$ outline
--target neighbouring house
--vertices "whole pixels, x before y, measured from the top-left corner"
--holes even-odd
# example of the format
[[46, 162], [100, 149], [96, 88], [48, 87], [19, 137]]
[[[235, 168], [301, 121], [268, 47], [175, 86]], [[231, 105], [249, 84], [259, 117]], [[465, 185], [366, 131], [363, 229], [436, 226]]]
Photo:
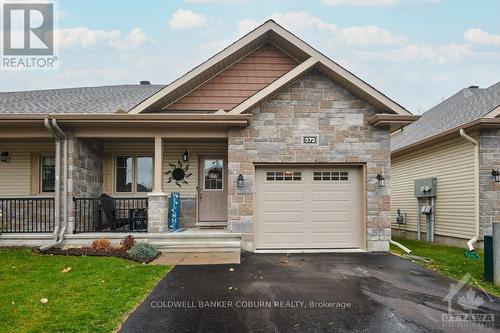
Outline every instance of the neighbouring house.
[[[49, 244], [57, 240], [63, 245], [83, 244], [101, 236], [117, 241], [127, 232], [171, 251], [205, 249], [220, 250], [343, 249], [388, 250], [390, 235], [390, 132], [417, 119], [405, 109], [271, 20], [254, 30], [167, 86], [134, 85], [0, 93], [0, 150], [4, 157], [0, 163], [0, 204], [2, 233], [0, 245]], [[180, 193], [180, 229], [172, 232], [167, 225], [171, 192]]]
[[[477, 239], [481, 241], [484, 235], [492, 235], [492, 223], [500, 222], [500, 82], [484, 89], [473, 86], [461, 90], [423, 114], [419, 120], [405, 127], [391, 138], [392, 160], [392, 171], [391, 202], [393, 218], [393, 235], [399, 235], [399, 229], [404, 231], [402, 235], [415, 239], [417, 230], [417, 216], [421, 215], [421, 223], [422, 239], [427, 239], [426, 218], [417, 212], [417, 201], [414, 190], [414, 181], [428, 178], [437, 178], [437, 190], [434, 207], [434, 241], [463, 247], [469, 239], [471, 246]], [[401, 210], [401, 215], [406, 214], [406, 225], [396, 225], [397, 209]], [[425, 197], [421, 205], [427, 204]], [[477, 245], [482, 246], [480, 241]]]

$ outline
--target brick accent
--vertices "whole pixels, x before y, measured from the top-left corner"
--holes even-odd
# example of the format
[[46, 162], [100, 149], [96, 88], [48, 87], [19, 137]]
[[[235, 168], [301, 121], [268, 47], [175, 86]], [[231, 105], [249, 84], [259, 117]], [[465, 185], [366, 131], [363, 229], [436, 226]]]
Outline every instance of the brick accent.
[[[328, 78], [314, 71], [305, 75], [280, 93], [262, 103], [251, 111], [253, 115], [250, 126], [243, 129], [230, 129], [228, 133], [228, 219], [231, 231], [243, 233], [243, 248], [251, 250], [253, 246], [253, 222], [254, 162], [301, 162], [305, 163], [326, 162], [330, 163], [341, 162], [366, 163], [366, 237], [368, 250], [388, 250], [388, 241], [390, 237], [390, 144], [388, 129], [374, 128], [367, 123], [376, 112], [374, 108]], [[319, 135], [319, 145], [313, 149], [301, 145], [301, 137], [305, 134]], [[241, 172], [251, 188], [239, 192], [236, 187], [236, 179]], [[378, 188], [376, 178], [378, 172], [386, 177], [386, 188]]]
[[492, 175], [492, 170], [500, 169], [500, 129], [484, 129], [481, 131], [480, 144], [480, 173], [479, 177], [480, 181], [480, 219], [482, 235], [492, 235], [492, 223], [500, 223], [500, 183], [495, 182]]

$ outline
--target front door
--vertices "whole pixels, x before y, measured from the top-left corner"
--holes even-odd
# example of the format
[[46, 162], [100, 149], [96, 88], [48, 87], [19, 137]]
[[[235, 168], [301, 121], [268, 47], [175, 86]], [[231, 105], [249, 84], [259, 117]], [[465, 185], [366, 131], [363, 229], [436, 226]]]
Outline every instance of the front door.
[[227, 174], [226, 159], [222, 157], [201, 157], [200, 162], [198, 195], [199, 213], [199, 222], [220, 222], [227, 221]]

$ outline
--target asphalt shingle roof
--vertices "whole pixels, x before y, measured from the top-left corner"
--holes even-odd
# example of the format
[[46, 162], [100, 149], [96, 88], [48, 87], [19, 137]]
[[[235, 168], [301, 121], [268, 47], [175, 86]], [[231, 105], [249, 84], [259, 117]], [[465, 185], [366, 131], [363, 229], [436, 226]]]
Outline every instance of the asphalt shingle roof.
[[495, 108], [500, 105], [500, 82], [499, 82], [487, 88], [464, 88], [452, 96], [440, 103], [421, 115], [417, 121], [405, 127], [402, 132], [391, 137], [391, 150], [396, 150], [425, 139], [429, 137], [474, 120], [483, 117]]
[[161, 85], [116, 85], [109, 86], [73, 88], [29, 91], [9, 92], [0, 92], [0, 114], [11, 113], [80, 113], [113, 113], [120, 109], [127, 111], [165, 86]]

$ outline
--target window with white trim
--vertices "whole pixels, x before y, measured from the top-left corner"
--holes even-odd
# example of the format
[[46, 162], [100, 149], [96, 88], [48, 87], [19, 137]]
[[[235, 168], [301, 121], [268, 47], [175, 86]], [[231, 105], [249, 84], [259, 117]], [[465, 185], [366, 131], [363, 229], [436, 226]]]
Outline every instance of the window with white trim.
[[204, 164], [204, 190], [209, 191], [224, 191], [224, 161], [221, 159], [205, 159]]
[[45, 192], [55, 192], [55, 157], [52, 155], [40, 155], [40, 192], [44, 193]]
[[115, 156], [115, 192], [120, 193], [144, 193], [152, 191], [153, 183], [153, 159], [151, 156], [131, 155]]

